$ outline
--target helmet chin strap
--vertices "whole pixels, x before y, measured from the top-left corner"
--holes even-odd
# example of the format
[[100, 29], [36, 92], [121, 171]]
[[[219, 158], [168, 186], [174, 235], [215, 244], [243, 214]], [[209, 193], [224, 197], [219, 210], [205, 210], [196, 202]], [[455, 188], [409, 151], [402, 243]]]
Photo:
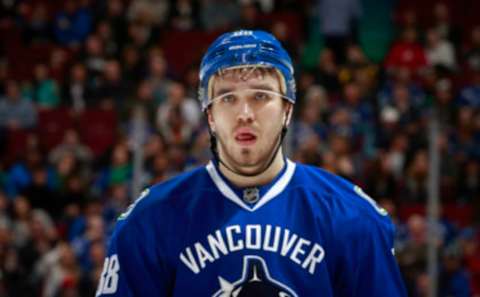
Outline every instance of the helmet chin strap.
[[260, 172], [254, 173], [249, 174], [243, 173], [230, 167], [224, 162], [222, 160], [219, 155], [217, 145], [217, 137], [214, 131], [212, 131], [210, 125], [208, 125], [208, 128], [211, 139], [211, 143], [210, 148], [213, 155], [215, 161], [223, 165], [226, 169], [235, 174], [245, 177], [254, 177], [258, 176], [262, 174], [269, 169], [276, 157], [286, 135], [287, 131], [287, 127], [288, 115], [284, 122], [281, 130], [278, 134], [278, 141], [275, 148], [272, 153], [270, 157], [269, 161], [263, 168]]

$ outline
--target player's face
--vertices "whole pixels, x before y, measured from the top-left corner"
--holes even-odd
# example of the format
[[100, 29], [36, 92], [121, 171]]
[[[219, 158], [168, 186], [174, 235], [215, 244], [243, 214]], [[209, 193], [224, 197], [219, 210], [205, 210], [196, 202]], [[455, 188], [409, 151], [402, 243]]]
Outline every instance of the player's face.
[[236, 170], [242, 173], [252, 174], [261, 170], [272, 157], [273, 152], [278, 144], [280, 133], [287, 117], [287, 111], [289, 104], [285, 102], [280, 94], [280, 86], [279, 79], [275, 72], [262, 69], [253, 70], [249, 69], [240, 70], [240, 69], [226, 71], [221, 75], [215, 76], [212, 83], [212, 95], [213, 99], [208, 114], [208, 118], [210, 126], [217, 136], [219, 154], [221, 159]]

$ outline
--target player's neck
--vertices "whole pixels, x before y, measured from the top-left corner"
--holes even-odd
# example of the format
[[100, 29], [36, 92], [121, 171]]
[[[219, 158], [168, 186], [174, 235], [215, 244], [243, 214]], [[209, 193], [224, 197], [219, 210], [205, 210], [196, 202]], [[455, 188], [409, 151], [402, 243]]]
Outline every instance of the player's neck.
[[274, 160], [270, 165], [269, 168], [259, 175], [251, 176], [245, 176], [237, 174], [226, 168], [221, 164], [219, 164], [219, 169], [226, 178], [232, 183], [236, 186], [242, 188], [247, 187], [258, 186], [267, 184], [273, 180], [280, 172], [285, 164], [281, 148], [277, 153]]

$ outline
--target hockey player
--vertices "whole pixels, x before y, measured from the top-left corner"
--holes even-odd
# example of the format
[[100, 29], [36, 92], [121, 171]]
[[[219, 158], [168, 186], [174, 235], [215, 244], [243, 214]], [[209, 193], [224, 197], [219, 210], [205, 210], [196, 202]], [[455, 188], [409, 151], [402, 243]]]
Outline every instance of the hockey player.
[[266, 32], [242, 30], [221, 35], [210, 47], [201, 62], [199, 96], [211, 133], [213, 160], [206, 166], [194, 170], [147, 189], [119, 219], [110, 244], [96, 296], [242, 296], [283, 297], [342, 296], [388, 297], [407, 296], [393, 253], [393, 238], [394, 228], [385, 210], [380, 207], [358, 187], [319, 168], [297, 164], [285, 158], [281, 145], [291, 118], [295, 97], [295, 84], [291, 59], [276, 39]]

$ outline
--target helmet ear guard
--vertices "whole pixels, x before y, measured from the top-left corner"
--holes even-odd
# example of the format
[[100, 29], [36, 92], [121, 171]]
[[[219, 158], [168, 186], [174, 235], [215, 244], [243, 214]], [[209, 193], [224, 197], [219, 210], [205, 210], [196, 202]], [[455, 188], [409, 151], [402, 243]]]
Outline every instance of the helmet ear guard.
[[199, 100], [201, 101], [202, 109], [206, 110], [211, 103], [212, 93], [212, 79], [219, 73], [227, 69], [251, 67], [256, 68], [272, 68], [278, 73], [281, 89], [285, 99], [294, 104], [296, 100], [295, 96], [296, 86], [293, 74], [294, 74], [291, 58], [277, 39], [270, 34], [264, 31], [260, 31], [241, 30], [223, 34], [217, 38], [209, 48], [203, 58], [201, 63], [200, 70]]

